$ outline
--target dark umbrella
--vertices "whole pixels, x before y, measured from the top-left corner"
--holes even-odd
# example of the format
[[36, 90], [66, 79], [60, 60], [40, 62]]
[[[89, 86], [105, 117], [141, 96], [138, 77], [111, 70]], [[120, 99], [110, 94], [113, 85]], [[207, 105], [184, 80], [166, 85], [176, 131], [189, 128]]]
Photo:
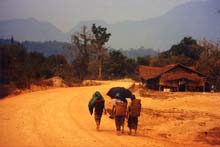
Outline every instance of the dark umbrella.
[[130, 91], [127, 89], [123, 87], [114, 87], [110, 89], [107, 93], [107, 95], [111, 97], [113, 99], [114, 98], [118, 99], [125, 100], [125, 98], [130, 98], [132, 95], [131, 91]]

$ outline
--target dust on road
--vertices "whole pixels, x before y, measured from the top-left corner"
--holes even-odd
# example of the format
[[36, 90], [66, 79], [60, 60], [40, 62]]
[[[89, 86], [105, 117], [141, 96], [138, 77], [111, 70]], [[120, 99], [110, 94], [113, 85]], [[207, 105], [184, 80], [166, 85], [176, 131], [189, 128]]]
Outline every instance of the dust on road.
[[[32, 147], [47, 146], [56, 147], [99, 146], [107, 146], [111, 147], [118, 146], [127, 146], [166, 147], [199, 146], [212, 146], [212, 144], [198, 140], [190, 139], [186, 140], [189, 134], [180, 133], [181, 129], [176, 124], [182, 123], [183, 131], [187, 131], [186, 129], [191, 127], [189, 123], [196, 123], [196, 119], [191, 120], [186, 118], [197, 117], [194, 111], [200, 110], [191, 106], [192, 105], [187, 99], [173, 100], [158, 100], [142, 98], [143, 110], [140, 120], [140, 124], [139, 131], [137, 136], [130, 136], [126, 133], [120, 136], [116, 136], [114, 120], [110, 119], [108, 115], [104, 115], [102, 119], [100, 131], [96, 131], [94, 118], [89, 113], [87, 105], [93, 93], [98, 90], [103, 94], [107, 105], [110, 105], [111, 99], [105, 95], [110, 88], [116, 86], [130, 87], [132, 82], [128, 81], [109, 81], [102, 84], [103, 85], [85, 87], [59, 88], [48, 90], [28, 93], [0, 100], [0, 147]], [[210, 117], [209, 115], [220, 116], [219, 110], [212, 112], [212, 106], [204, 106], [204, 102], [201, 102], [201, 109], [204, 107], [204, 112], [200, 111], [202, 116], [206, 116], [199, 119], [206, 122], [199, 125], [204, 125], [204, 128], [210, 128], [216, 124], [220, 124], [219, 118]], [[217, 108], [219, 105], [219, 100], [216, 95], [214, 103], [213, 108]], [[199, 136], [198, 132], [199, 126], [197, 130], [193, 129], [197, 132], [191, 132], [195, 137], [195, 135]], [[209, 119], [214, 119], [212, 124]], [[184, 105], [178, 105], [184, 102], [185, 101]], [[199, 132], [203, 133], [205, 129], [204, 129]], [[172, 115], [176, 113], [176, 117]], [[170, 109], [174, 107], [176, 109]]]

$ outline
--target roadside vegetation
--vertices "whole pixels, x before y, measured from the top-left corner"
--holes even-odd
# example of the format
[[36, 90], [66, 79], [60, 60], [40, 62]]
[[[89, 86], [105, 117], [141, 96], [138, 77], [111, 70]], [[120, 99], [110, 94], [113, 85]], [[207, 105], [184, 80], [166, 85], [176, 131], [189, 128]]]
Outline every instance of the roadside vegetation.
[[179, 43], [174, 45], [168, 50], [160, 53], [156, 56], [139, 57], [135, 59], [129, 58], [121, 53], [119, 50], [110, 50], [105, 46], [111, 36], [105, 27], [94, 25], [90, 28], [83, 26], [81, 30], [71, 36], [71, 43], [67, 46], [67, 50], [65, 54], [45, 56], [41, 53], [37, 52], [27, 52], [26, 48], [21, 44], [12, 40], [10, 44], [0, 45], [0, 56], [1, 62], [0, 71], [0, 97], [6, 96], [16, 89], [26, 89], [30, 88], [32, 84], [54, 77], [60, 77], [68, 87], [81, 83], [85, 80], [107, 80], [127, 78], [131, 78], [137, 81], [139, 80], [138, 73], [138, 65], [157, 66], [164, 66], [170, 64], [180, 63], [187, 66], [191, 66], [200, 72], [206, 75], [210, 82], [210, 83], [215, 85], [217, 91], [220, 89], [220, 42], [212, 42], [205, 39], [200, 41], [195, 40], [191, 37], [184, 37]]

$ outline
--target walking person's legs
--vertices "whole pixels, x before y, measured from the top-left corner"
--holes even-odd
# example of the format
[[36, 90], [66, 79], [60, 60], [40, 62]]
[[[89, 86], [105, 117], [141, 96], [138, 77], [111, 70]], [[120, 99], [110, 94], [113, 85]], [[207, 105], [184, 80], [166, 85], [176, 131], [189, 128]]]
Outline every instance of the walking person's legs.
[[121, 132], [124, 133], [124, 123], [125, 117], [123, 115], [121, 118], [121, 125], [122, 129]]
[[120, 133], [121, 128], [120, 127], [120, 117], [119, 116], [115, 116], [115, 120], [116, 130], [117, 135], [121, 134]]
[[99, 130], [100, 126], [101, 119], [101, 115], [95, 115], [96, 129], [97, 130]]
[[96, 130], [99, 130], [100, 125], [100, 121], [96, 120]]
[[131, 117], [131, 115], [128, 119], [129, 135], [130, 134], [131, 136], [132, 132], [132, 130], [133, 128], [135, 132], [134, 132], [136, 135], [137, 130], [138, 118], [136, 117]]
[[134, 127], [135, 135], [136, 135], [138, 123], [138, 117], [135, 117], [134, 122]]

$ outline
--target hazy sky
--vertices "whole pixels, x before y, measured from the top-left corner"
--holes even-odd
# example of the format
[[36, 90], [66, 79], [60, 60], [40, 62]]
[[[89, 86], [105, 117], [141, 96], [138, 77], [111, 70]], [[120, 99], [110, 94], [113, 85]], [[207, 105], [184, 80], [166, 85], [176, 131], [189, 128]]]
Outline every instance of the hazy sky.
[[153, 17], [162, 15], [177, 5], [191, 1], [196, 1], [194, 0], [0, 0], [0, 20], [19, 18], [24, 18], [33, 17], [39, 20], [45, 21], [49, 21], [63, 31], [68, 31], [75, 25], [80, 21], [85, 20], [95, 20], [99, 19], [104, 20], [109, 23], [114, 23], [125, 20], [141, 20]]

